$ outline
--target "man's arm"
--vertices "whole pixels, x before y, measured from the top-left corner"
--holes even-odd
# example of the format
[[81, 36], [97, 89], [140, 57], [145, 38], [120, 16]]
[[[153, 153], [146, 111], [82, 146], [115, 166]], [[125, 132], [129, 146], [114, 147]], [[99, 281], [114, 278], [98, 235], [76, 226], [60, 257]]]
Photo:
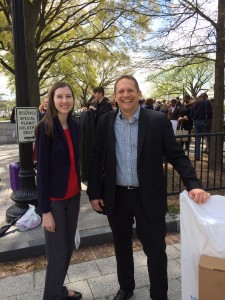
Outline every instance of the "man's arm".
[[196, 173], [189, 159], [185, 154], [183, 150], [180, 149], [175, 137], [172, 131], [171, 124], [164, 118], [164, 137], [165, 153], [168, 160], [174, 167], [181, 177], [181, 178], [189, 193], [190, 198], [192, 198], [195, 202], [200, 204], [205, 203], [210, 196], [210, 194], [202, 189], [202, 185], [201, 181], [197, 178]]

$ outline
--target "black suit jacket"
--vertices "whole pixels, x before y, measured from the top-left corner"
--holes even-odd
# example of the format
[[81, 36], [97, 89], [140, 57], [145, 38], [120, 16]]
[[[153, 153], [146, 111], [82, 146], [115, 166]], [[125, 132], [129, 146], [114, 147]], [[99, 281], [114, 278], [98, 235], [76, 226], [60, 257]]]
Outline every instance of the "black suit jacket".
[[[164, 156], [175, 168], [181, 176], [184, 184], [188, 190], [196, 188], [201, 188], [201, 182], [197, 179], [196, 174], [188, 158], [180, 148], [175, 138], [171, 124], [167, 116], [163, 113], [141, 108], [139, 119], [137, 157], [137, 171], [140, 188], [140, 197], [143, 204], [148, 215], [151, 220], [156, 220], [165, 216], [167, 209], [167, 192], [166, 181], [163, 169], [163, 160]], [[114, 122], [115, 116], [117, 112], [110, 112], [100, 118], [97, 128], [95, 144], [90, 156], [89, 171], [89, 179], [87, 192], [90, 200], [102, 198], [104, 201], [106, 214], [111, 215], [114, 209], [116, 189], [116, 154], [115, 145]]]
[[[39, 125], [39, 132], [36, 140], [37, 154], [37, 179], [38, 201], [38, 208], [41, 213], [50, 212], [50, 197], [61, 198], [65, 196], [67, 189], [69, 176], [70, 164], [69, 148], [64, 131], [58, 118], [57, 117], [53, 119], [54, 127], [54, 136], [52, 139], [45, 134], [45, 124], [44, 122]], [[74, 119], [68, 119], [68, 123], [72, 141], [74, 150], [74, 156], [76, 164], [77, 173], [79, 182], [80, 182], [79, 171], [79, 124]]]

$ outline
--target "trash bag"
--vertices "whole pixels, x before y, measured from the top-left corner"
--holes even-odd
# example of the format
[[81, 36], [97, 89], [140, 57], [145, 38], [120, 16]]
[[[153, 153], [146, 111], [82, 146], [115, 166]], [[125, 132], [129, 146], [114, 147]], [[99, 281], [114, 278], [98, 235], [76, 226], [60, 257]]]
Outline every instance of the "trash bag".
[[29, 205], [29, 209], [27, 211], [15, 224], [18, 230], [23, 231], [31, 229], [37, 227], [41, 222], [41, 218], [35, 211], [35, 206], [31, 205]]
[[220, 258], [225, 258], [225, 197], [223, 196], [215, 195], [210, 197], [205, 204], [197, 204], [191, 199], [186, 190], [180, 194], [180, 221], [181, 243], [181, 266], [182, 288], [182, 300], [192, 299], [197, 300], [199, 299], [199, 262], [201, 254]]

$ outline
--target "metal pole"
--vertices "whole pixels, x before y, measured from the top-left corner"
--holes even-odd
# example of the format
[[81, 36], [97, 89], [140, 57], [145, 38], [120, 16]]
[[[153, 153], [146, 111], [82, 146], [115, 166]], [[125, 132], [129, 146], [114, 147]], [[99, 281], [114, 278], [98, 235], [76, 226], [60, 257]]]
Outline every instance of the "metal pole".
[[[16, 107], [29, 107], [28, 89], [27, 82], [27, 74], [26, 51], [25, 33], [24, 26], [24, 15], [23, 0], [11, 0], [12, 17], [13, 29], [14, 51], [15, 74], [16, 94]], [[19, 143], [19, 148], [20, 170], [19, 174], [20, 182], [20, 187], [18, 191], [12, 193], [11, 198], [15, 203], [7, 209], [6, 214], [6, 220], [9, 222], [17, 218], [22, 214], [26, 212], [29, 206], [28, 204], [37, 204], [37, 190], [35, 182], [35, 172], [33, 166], [33, 161], [32, 157], [33, 149], [33, 145], [30, 141], [30, 143]]]

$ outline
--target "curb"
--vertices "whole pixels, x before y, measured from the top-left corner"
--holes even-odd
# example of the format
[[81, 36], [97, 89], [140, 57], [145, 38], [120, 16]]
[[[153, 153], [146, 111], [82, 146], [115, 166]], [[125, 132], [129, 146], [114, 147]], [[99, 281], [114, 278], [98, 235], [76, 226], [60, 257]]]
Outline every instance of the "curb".
[[[44, 236], [40, 237], [40, 238], [31, 240], [14, 243], [13, 247], [5, 247], [1, 247], [0, 254], [0, 263], [16, 261], [18, 260], [32, 258], [40, 256], [45, 255], [45, 241]], [[103, 227], [94, 228], [90, 229], [80, 230], [80, 244], [79, 248], [84, 248], [92, 246], [101, 245], [107, 243], [112, 243], [113, 239], [111, 230], [109, 226], [101, 226]], [[166, 227], [167, 233], [171, 233], [180, 232], [180, 223], [179, 216], [177, 216], [166, 214]], [[133, 233], [133, 237], [137, 239], [136, 229], [134, 226]]]

